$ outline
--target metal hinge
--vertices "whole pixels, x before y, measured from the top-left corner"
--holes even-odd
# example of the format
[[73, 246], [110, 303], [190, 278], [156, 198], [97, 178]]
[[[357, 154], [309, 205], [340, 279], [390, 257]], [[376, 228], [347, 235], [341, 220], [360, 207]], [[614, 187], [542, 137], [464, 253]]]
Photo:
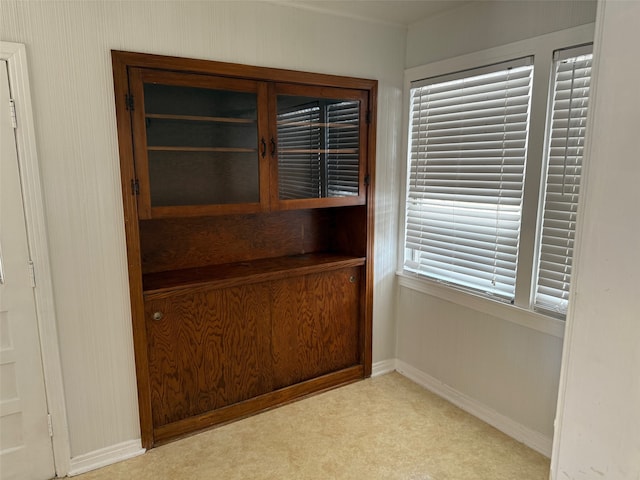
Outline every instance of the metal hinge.
[[34, 264], [32, 260], [28, 260], [28, 270], [32, 288], [35, 288], [36, 286], [35, 271]]
[[140, 191], [139, 185], [139, 181], [136, 179], [132, 180], [131, 179], [132, 194], [135, 195], [139, 195]]
[[51, 415], [49, 414], [48, 413], [47, 418], [48, 428], [49, 436], [52, 437], [53, 437], [53, 429]]
[[125, 101], [126, 109], [129, 111], [134, 111], [134, 100], [133, 95], [129, 94], [125, 94]]
[[12, 126], [15, 130], [17, 127], [17, 118], [16, 111], [15, 102], [13, 99], [9, 99], [9, 107], [12, 125]]
[[371, 123], [371, 112], [369, 109], [366, 114], [366, 123], [369, 124]]
[[370, 175], [368, 174], [366, 174], [364, 180], [365, 186], [369, 186], [370, 182]]

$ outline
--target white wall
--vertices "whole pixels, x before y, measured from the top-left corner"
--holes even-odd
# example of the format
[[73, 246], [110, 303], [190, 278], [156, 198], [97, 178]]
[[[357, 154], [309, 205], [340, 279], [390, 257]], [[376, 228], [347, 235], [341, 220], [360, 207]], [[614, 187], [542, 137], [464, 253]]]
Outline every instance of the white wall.
[[395, 345], [394, 305], [396, 233], [397, 227], [397, 157], [401, 99], [405, 30], [257, 2], [37, 1], [1, 1], [0, 28], [3, 40], [27, 44], [37, 138], [45, 199], [62, 365], [68, 413], [72, 458], [139, 437], [139, 431], [125, 249], [110, 50], [115, 49], [200, 58], [379, 79], [377, 151], [375, 294], [374, 303], [373, 362], [393, 358]]
[[638, 144], [640, 93], [637, 80], [640, 76], [637, 48], [640, 44], [640, 2], [606, 1], [601, 4], [598, 15], [592, 97], [589, 114], [591, 118], [588, 128], [584, 175], [572, 294], [574, 299], [569, 311], [558, 415], [558, 427], [552, 463], [552, 478], [560, 480], [599, 479], [640, 480], [640, 270], [640, 188], [640, 151]]
[[595, 18], [596, 0], [537, 0], [525, 1], [517, 0], [481, 1], [475, 0], [458, 8], [411, 25], [408, 34], [405, 67], [408, 68], [502, 45], [568, 28], [593, 22]]
[[400, 287], [399, 298], [400, 312], [398, 340], [398, 358], [402, 361], [440, 381], [500, 414], [516, 421], [534, 431], [543, 434], [550, 440], [553, 433], [552, 422], [555, 406], [561, 355], [562, 339], [552, 335], [529, 329], [482, 312], [421, 293], [405, 287]]
[[[550, 455], [562, 350], [562, 331], [544, 328], [540, 331], [510, 321], [509, 314], [494, 315], [492, 311], [457, 304], [445, 299], [414, 290], [404, 283], [399, 286], [397, 324], [397, 357], [401, 365], [419, 371], [433, 385], [444, 384], [446, 389], [478, 411], [485, 412], [484, 418], [514, 435], [540, 451]], [[411, 25], [408, 32], [406, 66], [409, 67], [482, 50], [594, 21], [596, 5], [592, 2], [472, 2], [451, 12]]]

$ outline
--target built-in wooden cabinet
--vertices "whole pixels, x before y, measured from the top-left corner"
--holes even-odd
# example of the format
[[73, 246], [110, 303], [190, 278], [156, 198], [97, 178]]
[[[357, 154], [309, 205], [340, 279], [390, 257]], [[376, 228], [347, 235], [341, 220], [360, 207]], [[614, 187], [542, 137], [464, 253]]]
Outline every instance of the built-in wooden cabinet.
[[268, 284], [262, 283], [220, 288], [210, 287], [193, 292], [189, 289], [169, 293], [165, 296], [144, 301], [147, 320], [148, 354], [153, 420], [154, 428], [170, 425], [272, 391], [270, 343], [271, 330]]
[[267, 85], [263, 82], [210, 75], [194, 74], [148, 68], [129, 68], [129, 97], [137, 175], [135, 187], [139, 190], [138, 212], [139, 218], [152, 218], [263, 211], [269, 208], [269, 160], [266, 153], [268, 129], [266, 110], [267, 100]]
[[274, 388], [281, 388], [359, 364], [359, 329], [358, 320], [360, 316], [360, 265], [298, 276], [292, 275], [270, 283], [270, 290], [272, 341], [271, 345], [273, 382]]
[[371, 375], [372, 254], [376, 81], [117, 51], [112, 53], [139, 402], [143, 446], [147, 447], [196, 430], [235, 419], [320, 391]]

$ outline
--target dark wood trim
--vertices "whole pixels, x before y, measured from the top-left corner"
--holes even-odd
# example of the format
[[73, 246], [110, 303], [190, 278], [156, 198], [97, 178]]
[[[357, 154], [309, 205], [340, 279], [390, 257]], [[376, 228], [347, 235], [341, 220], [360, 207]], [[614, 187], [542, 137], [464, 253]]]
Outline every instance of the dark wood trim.
[[126, 95], [129, 95], [127, 64], [122, 56], [112, 55], [112, 63], [114, 79], [114, 89], [116, 109], [118, 141], [120, 156], [121, 179], [127, 252], [128, 273], [131, 304], [133, 337], [139, 412], [142, 444], [142, 448], [151, 448], [154, 442], [152, 413], [147, 350], [147, 341], [143, 297], [139, 227], [138, 218], [137, 197], [132, 190], [132, 183], [136, 178], [134, 160], [131, 118], [126, 106]]
[[253, 66], [203, 59], [195, 59], [112, 50], [112, 57], [117, 58], [121, 63], [130, 67], [136, 67], [149, 68], [172, 71], [187, 72], [256, 80], [291, 83], [342, 88], [348, 88], [364, 90], [370, 90], [378, 84], [376, 80], [297, 71], [292, 70]]
[[[269, 111], [265, 108], [258, 108], [258, 129], [259, 143], [264, 142], [264, 146], [265, 150], [264, 155], [259, 154], [259, 167], [261, 174], [259, 180], [259, 194], [261, 211], [268, 211], [270, 207], [270, 196], [271, 174], [269, 166], [272, 163], [270, 154], [269, 125]], [[259, 82], [257, 96], [258, 105], [265, 105], [268, 101], [268, 84]]]
[[139, 183], [137, 201], [138, 217], [142, 219], [151, 218], [151, 202], [149, 184], [149, 176], [148, 167], [149, 161], [147, 153], [147, 140], [145, 128], [145, 114], [144, 109], [141, 105], [144, 97], [141, 79], [142, 70], [137, 68], [130, 68], [128, 71], [128, 78], [130, 82], [129, 89], [129, 94], [134, 96], [132, 97], [137, 100], [138, 105], [132, 112], [127, 112], [131, 123], [131, 127], [133, 146], [132, 145], [133, 162], [136, 167], [136, 178]]
[[220, 425], [283, 405], [303, 398], [310, 395], [315, 394], [342, 386], [364, 378], [364, 366], [358, 365], [335, 372], [287, 387], [241, 402], [193, 417], [157, 427], [153, 433], [157, 444], [172, 440], [182, 435], [196, 432], [216, 425]]
[[369, 180], [367, 188], [367, 242], [366, 255], [367, 259], [365, 281], [366, 288], [364, 306], [365, 306], [362, 344], [364, 357], [363, 361], [365, 377], [370, 377], [372, 372], [372, 340], [373, 316], [374, 259], [375, 255], [374, 245], [375, 219], [375, 194], [377, 125], [377, 82], [370, 88], [369, 111], [370, 124], [368, 129], [367, 164]]

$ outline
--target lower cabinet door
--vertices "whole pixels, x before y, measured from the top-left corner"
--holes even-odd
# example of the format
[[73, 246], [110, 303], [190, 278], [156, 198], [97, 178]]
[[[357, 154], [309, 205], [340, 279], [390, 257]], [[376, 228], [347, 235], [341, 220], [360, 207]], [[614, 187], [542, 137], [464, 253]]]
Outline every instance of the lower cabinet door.
[[269, 284], [251, 284], [243, 286], [179, 294], [147, 301], [145, 307], [148, 343], [148, 357], [153, 423], [155, 428], [245, 400], [273, 390], [270, 341], [271, 332]]
[[271, 283], [272, 307], [272, 340], [274, 388], [280, 388], [361, 363], [359, 347], [360, 301], [361, 267], [352, 267], [333, 271], [288, 278]]

